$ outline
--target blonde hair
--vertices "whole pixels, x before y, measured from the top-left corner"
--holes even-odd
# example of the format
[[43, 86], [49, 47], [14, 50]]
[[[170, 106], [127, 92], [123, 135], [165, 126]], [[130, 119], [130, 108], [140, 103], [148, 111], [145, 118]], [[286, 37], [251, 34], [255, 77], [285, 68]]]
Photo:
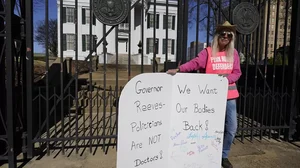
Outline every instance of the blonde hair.
[[[235, 35], [232, 31], [233, 36], [230, 42], [225, 48], [225, 50], [227, 61], [232, 62], [233, 62], [234, 54], [234, 47]], [[212, 57], [217, 56], [217, 54], [219, 51], [219, 45], [218, 41], [219, 39], [219, 35], [217, 32], [214, 36], [212, 43]]]

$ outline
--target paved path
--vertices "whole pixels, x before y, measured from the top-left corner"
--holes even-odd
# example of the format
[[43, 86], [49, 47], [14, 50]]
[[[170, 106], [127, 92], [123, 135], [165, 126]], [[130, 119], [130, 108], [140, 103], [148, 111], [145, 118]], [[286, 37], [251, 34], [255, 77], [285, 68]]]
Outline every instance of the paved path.
[[[264, 140], [263, 142], [259, 142], [256, 140], [250, 142], [246, 140], [243, 145], [241, 142], [237, 141], [233, 144], [232, 151], [229, 159], [233, 162], [234, 168], [300, 168], [300, 143], [297, 143], [298, 147], [289, 143], [284, 142], [280, 142], [273, 140]], [[116, 168], [116, 149], [110, 148], [109, 152], [106, 156], [99, 147], [95, 153], [90, 154], [88, 148], [84, 151], [80, 150], [78, 155], [76, 155], [74, 150], [69, 149], [64, 156], [57, 150], [52, 152], [50, 156], [43, 156], [40, 158], [35, 158], [25, 165], [24, 168]], [[6, 168], [8, 165], [2, 165], [1, 168]]]
[[233, 146], [233, 150], [232, 150], [230, 159], [231, 159], [235, 168], [300, 168], [300, 142], [297, 147], [289, 143], [283, 142], [279, 142], [272, 140], [261, 142], [253, 141], [252, 143], [248, 141], [243, 144], [237, 142]]

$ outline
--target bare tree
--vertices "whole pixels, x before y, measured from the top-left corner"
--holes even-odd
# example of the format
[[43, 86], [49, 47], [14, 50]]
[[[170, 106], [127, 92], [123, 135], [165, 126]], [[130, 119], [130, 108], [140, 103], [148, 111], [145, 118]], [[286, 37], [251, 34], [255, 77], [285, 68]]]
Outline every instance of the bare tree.
[[[198, 23], [199, 25], [199, 30], [197, 31], [207, 31], [207, 32], [209, 36], [213, 36], [216, 26], [226, 20], [230, 20], [229, 16], [229, 8], [232, 11], [239, 1], [237, 0], [190, 0], [189, 3], [189, 25], [192, 26]], [[197, 19], [197, 11], [199, 8], [199, 16]]]
[[38, 22], [37, 27], [36, 31], [35, 29], [36, 36], [35, 34], [35, 39], [40, 45], [45, 46], [46, 44], [46, 38], [47, 34], [46, 33], [46, 29], [48, 28], [48, 47], [51, 55], [55, 57], [57, 57], [58, 53], [58, 48], [57, 48], [58, 43], [57, 38], [57, 20], [55, 19], [51, 19], [50, 18], [48, 27], [46, 27], [45, 25], [45, 21], [42, 21]]

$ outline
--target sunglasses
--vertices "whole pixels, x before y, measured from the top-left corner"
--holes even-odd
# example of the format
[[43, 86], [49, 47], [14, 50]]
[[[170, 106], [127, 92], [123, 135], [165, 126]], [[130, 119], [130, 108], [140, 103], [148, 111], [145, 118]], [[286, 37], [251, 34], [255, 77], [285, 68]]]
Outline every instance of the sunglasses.
[[226, 34], [228, 38], [232, 38], [233, 37], [233, 33], [232, 32], [228, 32], [224, 31], [220, 33], [219, 36], [221, 37], [225, 37]]

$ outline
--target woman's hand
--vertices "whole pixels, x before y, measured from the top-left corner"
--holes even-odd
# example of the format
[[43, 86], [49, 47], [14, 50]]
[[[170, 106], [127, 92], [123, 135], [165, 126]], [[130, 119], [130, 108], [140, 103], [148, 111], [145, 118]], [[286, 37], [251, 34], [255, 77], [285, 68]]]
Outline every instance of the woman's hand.
[[167, 74], [174, 75], [180, 70], [178, 69], [169, 69], [167, 72]]
[[180, 71], [180, 67], [179, 69], [181, 62], [180, 60], [177, 67], [177, 69], [169, 69], [167, 72], [167, 74], [174, 75], [178, 72]]

